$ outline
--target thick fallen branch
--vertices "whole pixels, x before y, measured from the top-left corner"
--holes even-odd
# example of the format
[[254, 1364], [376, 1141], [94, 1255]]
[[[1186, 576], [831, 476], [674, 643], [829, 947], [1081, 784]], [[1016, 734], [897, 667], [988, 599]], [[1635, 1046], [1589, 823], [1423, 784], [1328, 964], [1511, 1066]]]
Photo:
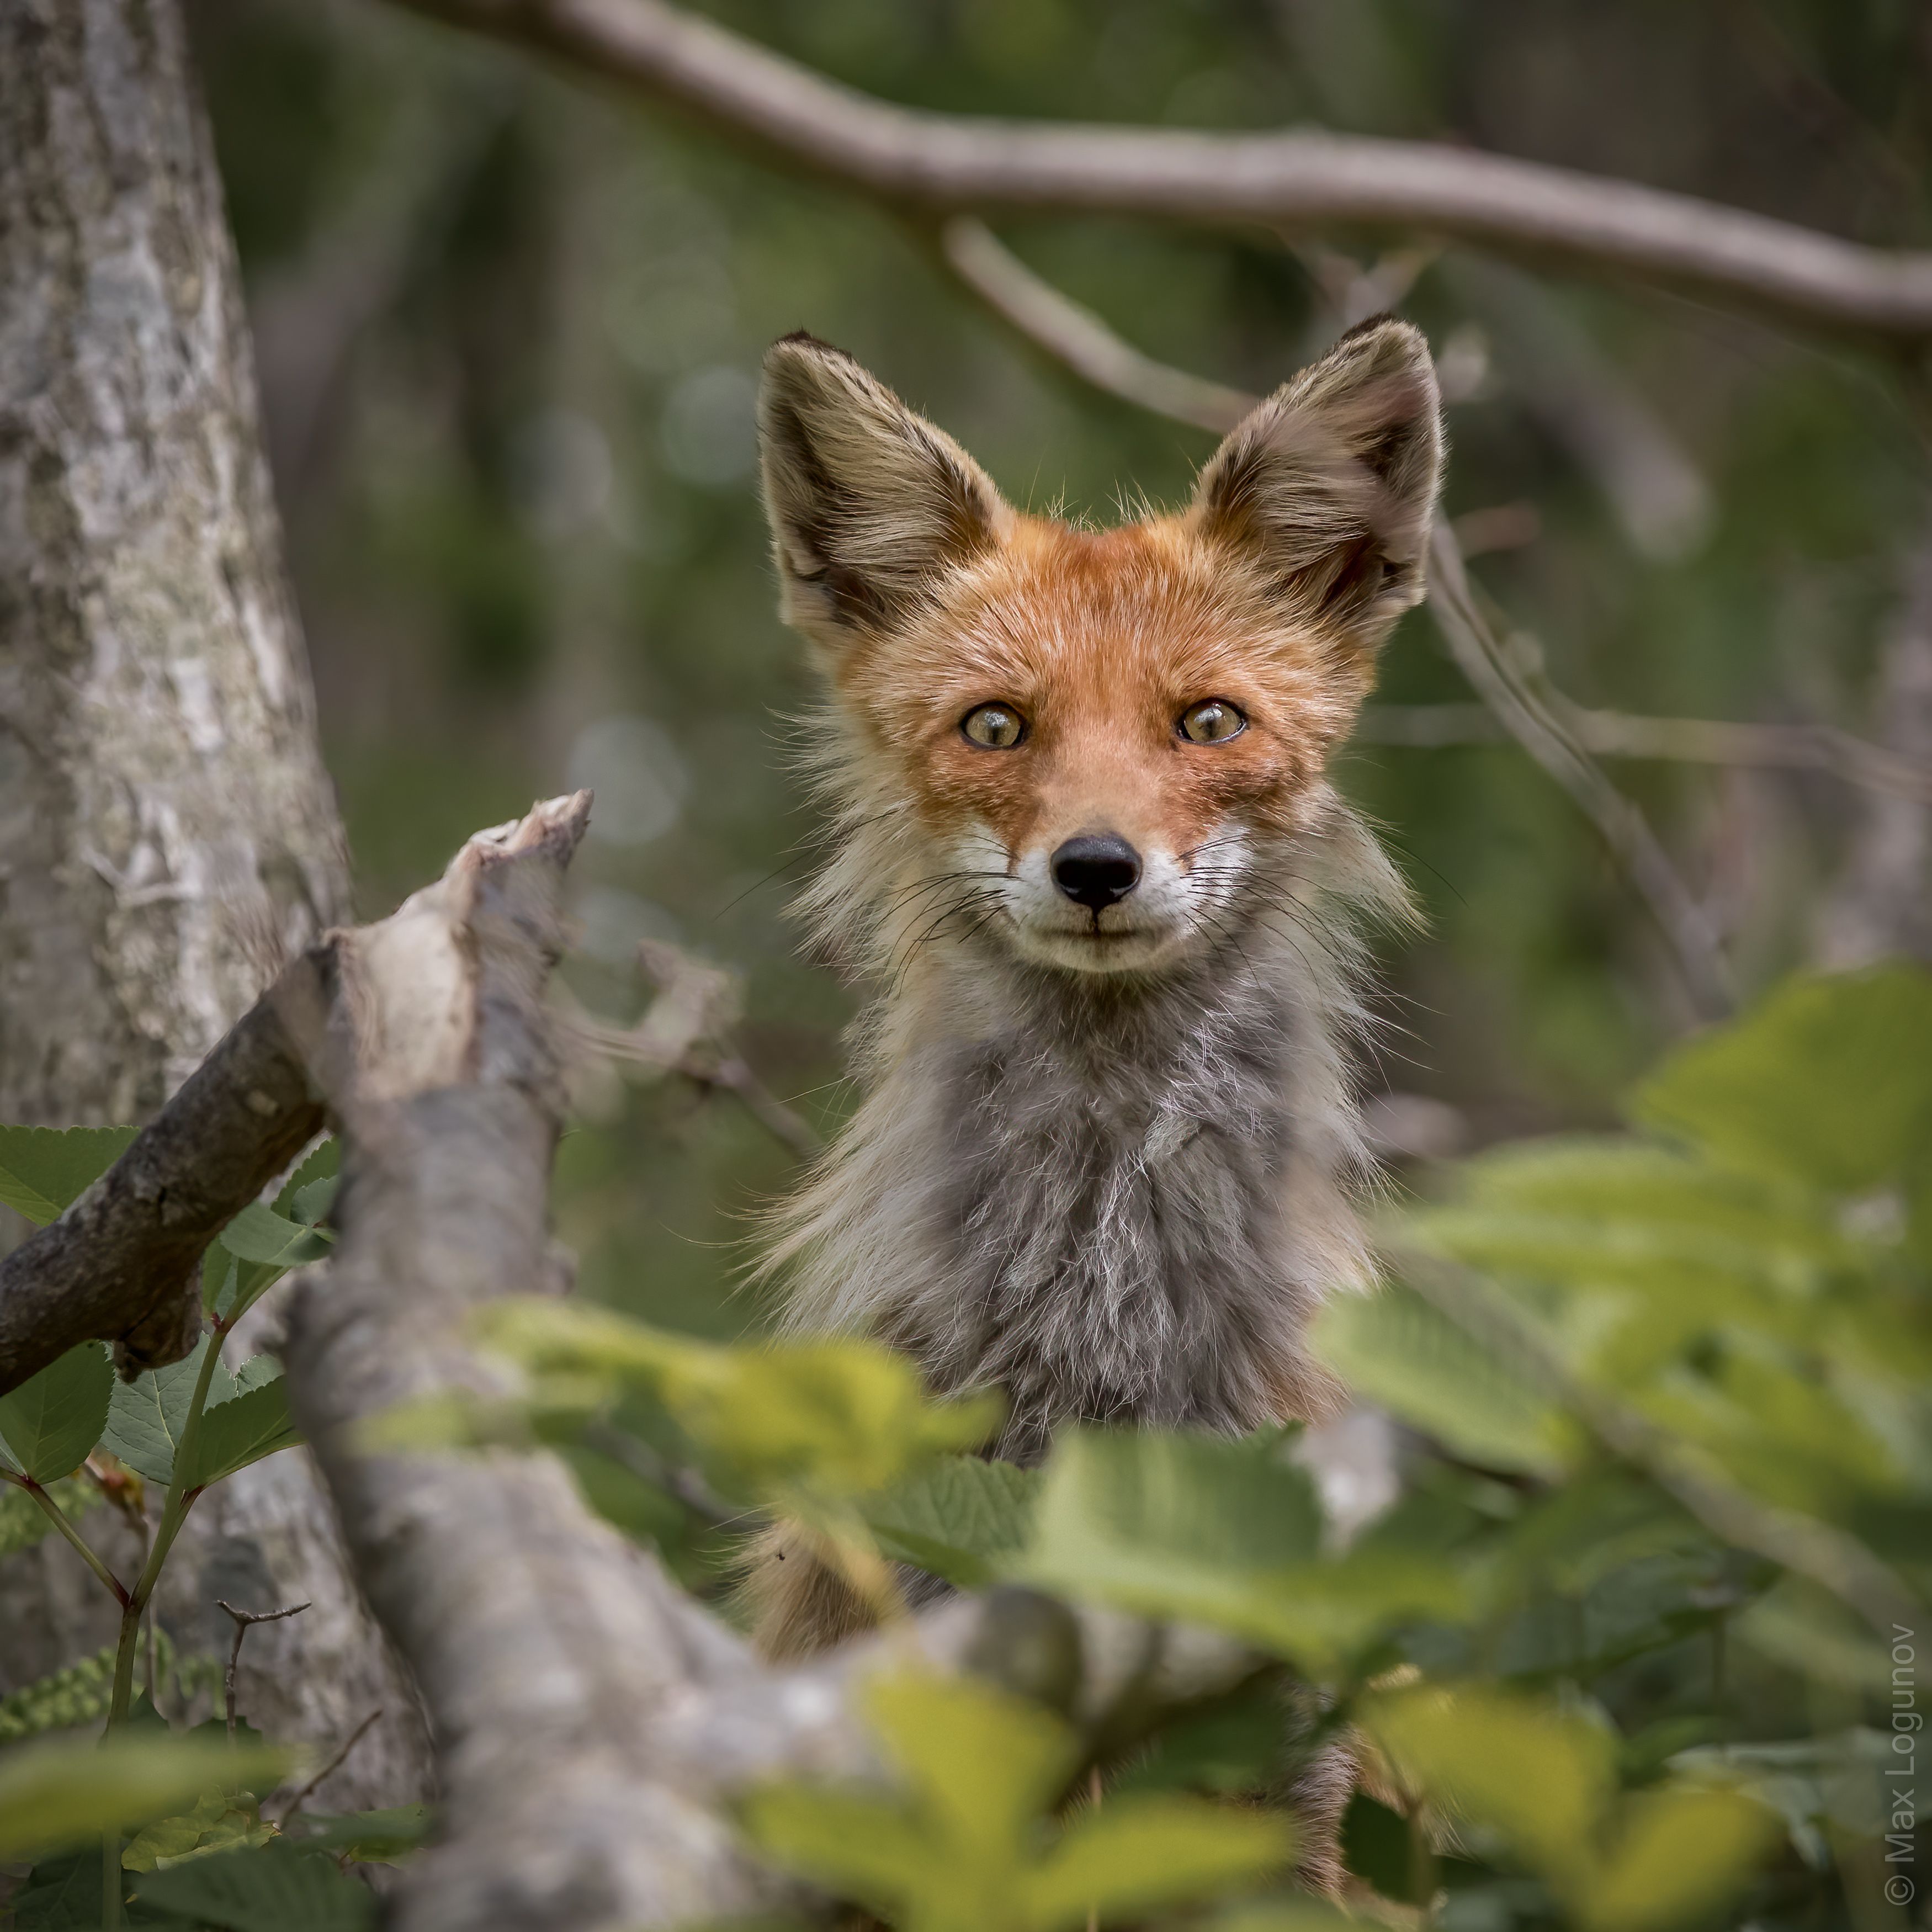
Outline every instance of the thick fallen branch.
[[1252, 223], [1290, 232], [1342, 224], [1378, 226], [1459, 240], [1664, 285], [1818, 330], [1922, 345], [1932, 338], [1932, 254], [1882, 250], [1694, 197], [1456, 147], [1303, 131], [1251, 134], [1034, 122], [944, 115], [892, 105], [837, 83], [716, 24], [655, 0], [402, 0], [404, 4], [455, 25], [548, 52], [580, 68], [677, 106], [733, 137], [898, 208], [926, 214], [1020, 211], [1126, 214], [1216, 224]]

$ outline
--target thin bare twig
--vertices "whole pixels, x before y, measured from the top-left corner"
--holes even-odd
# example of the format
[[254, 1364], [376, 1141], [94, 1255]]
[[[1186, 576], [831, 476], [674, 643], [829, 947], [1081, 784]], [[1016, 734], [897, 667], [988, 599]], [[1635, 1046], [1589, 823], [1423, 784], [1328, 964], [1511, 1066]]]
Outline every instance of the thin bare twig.
[[1033, 273], [980, 219], [959, 215], [944, 224], [938, 236], [940, 257], [953, 274], [1028, 339], [1048, 349], [1054, 358], [1094, 387], [1162, 415], [1218, 433], [1231, 429], [1256, 403], [1252, 396], [1159, 362], [1126, 344], [1106, 322]]
[[281, 1620], [299, 1613], [311, 1606], [309, 1601], [266, 1612], [249, 1612], [238, 1610], [225, 1600], [217, 1600], [218, 1605], [235, 1623], [235, 1636], [224, 1676], [224, 1699], [226, 1733], [232, 1739], [237, 1725], [237, 1672], [242, 1645], [248, 1629], [259, 1624]]
[[279, 1826], [284, 1829], [319, 1786], [345, 1762], [355, 1746], [383, 1714], [382, 1707], [378, 1706], [364, 1718], [331, 1759], [296, 1792], [278, 1820]]
[[1452, 531], [1439, 520], [1432, 534], [1430, 604], [1452, 655], [1472, 686], [1530, 755], [1572, 796], [1619, 859], [1661, 931], [1693, 1005], [1706, 1019], [1722, 1017], [1732, 1010], [1736, 999], [1730, 972], [1712, 922], [1682, 880], [1640, 809], [1618, 790], [1504, 649], [1472, 593]]
[[[1562, 705], [1562, 715], [1581, 745], [1599, 758], [1822, 772], [1852, 785], [1922, 803], [1932, 803], [1932, 767], [1832, 727], [1804, 724], [1768, 724], [1641, 715]], [[1373, 704], [1364, 707], [1354, 735], [1360, 742], [1424, 748], [1509, 742], [1510, 734], [1484, 704], [1444, 702], [1420, 704]]]
[[601, 1022], [560, 994], [557, 1003], [566, 1008], [565, 1024], [572, 1039], [596, 1053], [656, 1076], [676, 1075], [703, 1087], [731, 1092], [770, 1133], [800, 1160], [812, 1160], [822, 1150], [823, 1142], [808, 1123], [770, 1090], [737, 1050], [730, 1036], [740, 1010], [739, 978], [728, 970], [707, 964], [664, 941], [646, 940], [639, 947], [639, 963], [658, 988], [657, 996], [636, 1025], [622, 1028]]
[[1366, 225], [1464, 242], [1692, 292], [1746, 312], [1918, 349], [1932, 337], [1932, 254], [1876, 249], [1747, 212], [1636, 184], [1455, 147], [1301, 130], [1243, 134], [1162, 128], [1066, 124], [952, 116], [905, 108], [842, 86], [723, 27], [656, 0], [402, 0], [402, 4], [457, 26], [546, 51], [580, 69], [676, 106], [736, 140], [900, 208], [928, 218], [971, 211], [1108, 213], [1306, 232], [1324, 226]]

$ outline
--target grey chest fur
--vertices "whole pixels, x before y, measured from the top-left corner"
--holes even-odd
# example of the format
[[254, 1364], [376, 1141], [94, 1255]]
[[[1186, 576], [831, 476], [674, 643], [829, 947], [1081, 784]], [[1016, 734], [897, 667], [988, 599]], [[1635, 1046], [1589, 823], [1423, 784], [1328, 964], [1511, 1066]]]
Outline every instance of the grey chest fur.
[[1298, 1333], [1310, 1297], [1297, 1276], [1284, 1202], [1295, 1147], [1292, 1029], [1282, 1013], [1242, 1006], [1173, 1023], [1159, 1011], [1124, 1012], [1110, 1025], [1036, 1025], [990, 1041], [955, 1042], [932, 1050], [923, 1131], [933, 1137], [931, 1184], [910, 1218], [921, 1266], [887, 1325], [944, 1390], [997, 1383], [1012, 1404], [1002, 1453], [1027, 1460], [1041, 1454], [1052, 1424], [1069, 1418], [1245, 1429], [1268, 1419], [1279, 1404], [1269, 1366]]

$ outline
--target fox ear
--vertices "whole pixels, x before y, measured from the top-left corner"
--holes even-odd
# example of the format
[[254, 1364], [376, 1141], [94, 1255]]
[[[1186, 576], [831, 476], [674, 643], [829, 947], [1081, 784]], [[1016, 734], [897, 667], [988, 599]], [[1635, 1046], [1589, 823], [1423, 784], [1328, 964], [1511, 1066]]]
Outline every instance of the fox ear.
[[1249, 556], [1294, 614], [1323, 621], [1365, 651], [1378, 645], [1397, 616], [1424, 596], [1428, 536], [1441, 479], [1444, 442], [1437, 383], [1426, 340], [1413, 326], [1383, 316], [1346, 334], [1328, 356], [1269, 397], [1232, 431], [1202, 473], [1190, 520], [1200, 532]]
[[998, 542], [1011, 516], [990, 478], [951, 438], [913, 412], [849, 356], [802, 332], [780, 340], [766, 352], [758, 411], [764, 496], [782, 584], [781, 614], [814, 640], [836, 650], [856, 637], [891, 631], [924, 601], [946, 571]]

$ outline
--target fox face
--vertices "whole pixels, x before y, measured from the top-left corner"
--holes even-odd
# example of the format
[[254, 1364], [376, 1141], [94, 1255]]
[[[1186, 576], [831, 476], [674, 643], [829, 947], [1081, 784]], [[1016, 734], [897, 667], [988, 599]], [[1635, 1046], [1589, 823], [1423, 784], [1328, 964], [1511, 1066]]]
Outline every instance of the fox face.
[[1280, 900], [1282, 855], [1316, 829], [1333, 806], [1324, 767], [1372, 685], [1376, 648], [1423, 589], [1424, 549], [1443, 458], [1437, 392], [1426, 344], [1412, 328], [1386, 319], [1357, 330], [1241, 422], [1205, 467], [1188, 508], [1097, 532], [1014, 512], [973, 458], [839, 351], [800, 335], [769, 352], [760, 406], [763, 478], [787, 617], [814, 645], [834, 694], [822, 760], [854, 836], [818, 892], [822, 916], [866, 905], [884, 952], [896, 955], [943, 933], [1060, 975], [1152, 975], [1230, 941]]

